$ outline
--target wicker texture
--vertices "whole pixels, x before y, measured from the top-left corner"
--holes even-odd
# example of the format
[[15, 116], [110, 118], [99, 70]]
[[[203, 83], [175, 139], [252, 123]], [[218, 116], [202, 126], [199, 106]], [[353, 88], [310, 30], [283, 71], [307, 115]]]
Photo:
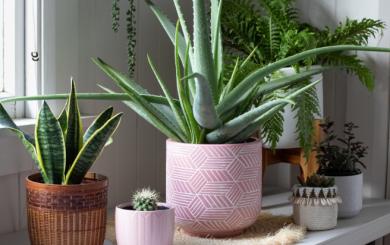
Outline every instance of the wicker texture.
[[28, 177], [26, 181], [27, 195], [27, 203], [28, 225], [30, 240], [32, 245], [101, 245], [104, 243], [106, 220], [107, 192], [108, 182], [105, 177], [93, 174], [89, 174], [81, 185], [72, 185], [66, 186], [41, 184], [40, 174], [35, 174]]

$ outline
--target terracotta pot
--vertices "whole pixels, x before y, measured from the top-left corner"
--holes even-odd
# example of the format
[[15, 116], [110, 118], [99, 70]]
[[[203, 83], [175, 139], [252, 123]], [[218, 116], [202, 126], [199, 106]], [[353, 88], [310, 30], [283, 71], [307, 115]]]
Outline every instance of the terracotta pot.
[[28, 227], [31, 245], [102, 245], [105, 239], [107, 194], [108, 181], [106, 177], [91, 173], [87, 174], [82, 184], [78, 185], [52, 185], [43, 183], [40, 173], [31, 175], [26, 178], [27, 200]]
[[176, 224], [189, 234], [197, 236], [227, 237], [237, 235], [255, 222], [261, 210], [261, 189], [262, 185], [261, 150], [261, 141], [238, 144], [230, 144], [210, 145], [180, 143], [168, 140], [167, 145], [167, 202], [176, 208]]
[[322, 188], [304, 187], [298, 185], [293, 187], [293, 194], [291, 198], [293, 205], [293, 215], [294, 223], [305, 227], [309, 230], [315, 231], [322, 230], [326, 230], [331, 229], [337, 226], [338, 205], [341, 201], [340, 197], [338, 196], [337, 187]]
[[132, 209], [131, 203], [124, 203], [116, 207], [115, 220], [117, 245], [172, 245], [173, 241], [175, 225], [175, 212], [173, 208], [166, 204], [160, 202], [158, 205], [160, 209], [155, 211], [137, 211]]

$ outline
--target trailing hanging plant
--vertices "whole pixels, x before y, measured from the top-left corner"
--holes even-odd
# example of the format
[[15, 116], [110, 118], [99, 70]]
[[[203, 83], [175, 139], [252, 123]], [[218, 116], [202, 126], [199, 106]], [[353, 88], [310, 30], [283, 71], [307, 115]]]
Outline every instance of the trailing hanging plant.
[[[152, 71], [163, 92], [163, 96], [152, 94], [135, 81], [98, 58], [94, 60], [98, 67], [111, 78], [123, 93], [118, 93], [103, 87], [107, 93], [97, 94], [80, 94], [78, 98], [87, 99], [103, 99], [120, 100], [168, 137], [175, 141], [198, 144], [202, 143], [217, 144], [247, 142], [261, 126], [287, 105], [296, 103], [296, 98], [309, 90], [318, 82], [307, 82], [311, 76], [333, 68], [328, 66], [303, 70], [299, 73], [275, 78], [274, 74], [280, 69], [287, 66], [291, 66], [324, 54], [351, 51], [367, 51], [390, 52], [390, 48], [372, 47], [353, 45], [340, 45], [317, 48], [304, 51], [278, 60], [263, 67], [253, 67], [252, 57], [259, 49], [253, 49], [250, 55], [244, 58], [237, 57], [233, 72], [226, 72], [223, 52], [221, 26], [222, 1], [216, 0], [211, 0], [210, 15], [208, 19], [205, 2], [201, 0], [192, 0], [193, 6], [193, 35], [190, 35], [178, 0], [172, 0], [177, 12], [178, 20], [176, 26], [152, 1], [148, 0], [147, 3], [159, 21], [174, 45], [174, 59], [176, 70], [176, 85], [178, 98], [174, 98], [150, 57], [149, 62]], [[64, 94], [40, 96], [8, 98], [2, 101], [32, 100], [37, 99], [57, 99], [64, 98]], [[245, 72], [252, 69], [250, 74]]]
[[[385, 25], [382, 21], [365, 18], [359, 21], [347, 19], [344, 23], [340, 23], [333, 32], [328, 26], [321, 30], [314, 27], [309, 24], [299, 22], [298, 11], [295, 7], [295, 0], [225, 0], [222, 15], [222, 29], [224, 34], [224, 42], [227, 52], [246, 57], [256, 48], [251, 58], [252, 62], [262, 67], [281, 59], [310, 49], [328, 46], [345, 44], [358, 45], [367, 45], [369, 37], [374, 37], [384, 29]], [[298, 72], [300, 67], [316, 64], [330, 66], [339, 66], [348, 72], [357, 75], [363, 84], [371, 91], [374, 86], [374, 75], [357, 55], [344, 52], [333, 52], [310, 57], [293, 65]], [[312, 149], [313, 120], [319, 112], [318, 100], [314, 87], [299, 96], [293, 109], [297, 116], [297, 130], [300, 144], [308, 155]], [[275, 147], [283, 130], [283, 118], [280, 114], [266, 122], [262, 128], [263, 139]]]
[[[135, 74], [136, 50], [136, 7], [135, 0], [128, 0], [128, 9], [126, 13], [126, 26], [127, 40], [128, 70], [128, 75], [133, 78]], [[120, 24], [120, 11], [119, 0], [112, 0], [112, 28], [114, 32], [118, 32]]]
[[357, 140], [354, 134], [354, 130], [359, 128], [351, 122], [344, 124], [343, 137], [337, 137], [333, 129], [334, 123], [335, 122], [327, 121], [320, 125], [325, 135], [325, 139], [320, 144], [317, 150], [318, 154], [317, 155], [319, 166], [319, 171], [321, 174], [325, 174], [329, 176], [343, 176], [360, 174], [362, 170], [358, 169], [358, 165], [366, 169], [366, 165], [360, 160], [366, 156], [368, 147], [363, 144], [363, 142]]
[[79, 109], [76, 97], [76, 92], [74, 82], [65, 107], [57, 119], [54, 115], [46, 102], [44, 102], [37, 119], [35, 130], [35, 139], [31, 136], [21, 130], [13, 121], [4, 108], [0, 103], [0, 128], [7, 129], [15, 133], [17, 137], [21, 139], [25, 147], [39, 168], [44, 183], [49, 184], [80, 184], [89, 169], [100, 154], [106, 144], [110, 142], [110, 138], [118, 127], [122, 114], [112, 115], [114, 108], [110, 107], [97, 117], [83, 135], [83, 132]]

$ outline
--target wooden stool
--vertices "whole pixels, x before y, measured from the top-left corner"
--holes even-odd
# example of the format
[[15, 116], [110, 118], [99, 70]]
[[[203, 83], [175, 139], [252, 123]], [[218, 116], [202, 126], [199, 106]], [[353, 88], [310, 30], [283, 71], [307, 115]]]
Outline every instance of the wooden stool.
[[[300, 148], [284, 149], [277, 149], [273, 150], [271, 149], [263, 148], [262, 151], [263, 156], [262, 160], [263, 166], [263, 176], [267, 167], [273, 164], [281, 163], [281, 162], [299, 166], [301, 171], [301, 177], [305, 180], [309, 176], [317, 172], [319, 167], [316, 156], [317, 154], [315, 148], [311, 153], [308, 159], [305, 158], [304, 150]], [[316, 120], [312, 123], [314, 123], [314, 128], [313, 145], [315, 145], [321, 141], [322, 135], [322, 130], [320, 126], [321, 120]]]

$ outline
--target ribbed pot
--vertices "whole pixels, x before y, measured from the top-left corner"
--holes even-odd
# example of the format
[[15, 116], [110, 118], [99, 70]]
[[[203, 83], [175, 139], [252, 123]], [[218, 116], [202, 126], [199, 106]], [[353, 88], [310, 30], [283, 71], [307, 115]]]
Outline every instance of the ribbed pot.
[[168, 140], [167, 145], [167, 202], [176, 208], [176, 224], [189, 234], [196, 236], [228, 237], [240, 234], [246, 228], [252, 225], [256, 220], [261, 210], [262, 169], [261, 164], [261, 141], [238, 144], [224, 144], [210, 145], [180, 143]]
[[131, 203], [125, 203], [117, 206], [115, 214], [116, 238], [118, 245], [172, 245], [173, 241], [175, 225], [175, 212], [173, 208], [166, 204], [160, 202], [158, 205], [160, 209], [155, 211], [136, 211], [132, 209]]
[[27, 200], [28, 228], [31, 245], [102, 245], [105, 239], [107, 195], [108, 180], [105, 176], [89, 173], [85, 178], [82, 184], [78, 185], [52, 185], [43, 183], [40, 173], [31, 175], [26, 178]]
[[340, 218], [350, 218], [355, 216], [359, 214], [362, 209], [363, 205], [363, 173], [349, 176], [328, 176], [335, 179], [335, 184], [337, 185], [339, 194], [344, 201], [339, 205], [338, 216]]

